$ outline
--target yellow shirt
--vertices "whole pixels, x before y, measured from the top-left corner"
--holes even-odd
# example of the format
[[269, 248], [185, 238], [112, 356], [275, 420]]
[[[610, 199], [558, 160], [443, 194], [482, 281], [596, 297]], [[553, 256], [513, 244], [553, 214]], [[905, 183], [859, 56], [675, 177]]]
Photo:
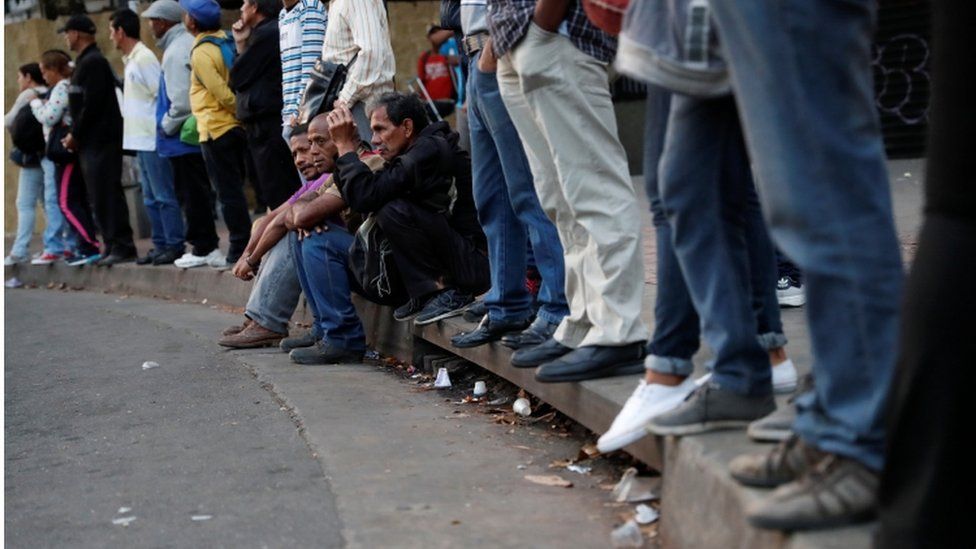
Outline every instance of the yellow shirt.
[[236, 119], [236, 106], [235, 97], [228, 84], [229, 78], [229, 68], [225, 66], [220, 47], [211, 43], [199, 44], [205, 36], [224, 37], [224, 30], [205, 32], [196, 35], [190, 61], [191, 71], [191, 80], [189, 93], [191, 110], [197, 121], [200, 142], [218, 138], [231, 129], [240, 126], [240, 122]]

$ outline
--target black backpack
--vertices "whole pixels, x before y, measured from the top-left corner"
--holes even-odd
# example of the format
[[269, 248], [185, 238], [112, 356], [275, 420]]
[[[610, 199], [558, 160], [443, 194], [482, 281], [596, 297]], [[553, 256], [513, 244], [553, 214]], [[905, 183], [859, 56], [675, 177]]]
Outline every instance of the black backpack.
[[13, 145], [25, 154], [32, 154], [43, 155], [46, 145], [44, 137], [42, 125], [33, 115], [29, 104], [24, 106], [17, 112], [10, 129]]

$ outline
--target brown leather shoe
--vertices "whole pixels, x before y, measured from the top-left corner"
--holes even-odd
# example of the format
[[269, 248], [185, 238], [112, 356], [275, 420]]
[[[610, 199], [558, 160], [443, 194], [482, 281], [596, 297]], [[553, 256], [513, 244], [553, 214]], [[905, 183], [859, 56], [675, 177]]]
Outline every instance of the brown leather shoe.
[[254, 322], [249, 318], [245, 317], [244, 323], [240, 325], [235, 325], [228, 328], [223, 331], [221, 335], [228, 336], [238, 334], [251, 324]]
[[283, 338], [287, 337], [287, 335], [269, 330], [257, 323], [253, 321], [239, 333], [223, 337], [217, 342], [221, 346], [240, 349], [247, 348], [254, 348], [272, 346], [277, 346]]

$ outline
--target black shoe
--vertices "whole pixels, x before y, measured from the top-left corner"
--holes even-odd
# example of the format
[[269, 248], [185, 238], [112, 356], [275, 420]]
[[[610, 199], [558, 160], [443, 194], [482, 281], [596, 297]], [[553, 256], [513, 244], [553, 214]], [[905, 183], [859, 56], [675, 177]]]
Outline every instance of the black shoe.
[[521, 349], [515, 352], [512, 356], [511, 363], [513, 367], [520, 368], [533, 368], [545, 363], [555, 360], [563, 356], [572, 351], [572, 349], [557, 342], [552, 338], [538, 345]]
[[513, 349], [520, 349], [538, 345], [553, 337], [554, 333], [558, 327], [558, 323], [551, 323], [541, 318], [537, 317], [535, 321], [524, 330], [520, 332], [506, 335], [501, 338], [501, 344]]
[[305, 334], [295, 337], [289, 337], [282, 340], [279, 345], [282, 351], [287, 353], [295, 349], [310, 347], [314, 346], [321, 338], [316, 335], [313, 330], [309, 330]]
[[480, 300], [473, 303], [464, 310], [463, 319], [468, 322], [480, 322], [487, 313], [487, 306], [483, 300]]
[[401, 321], [409, 320], [417, 316], [426, 304], [428, 302], [423, 299], [410, 298], [405, 304], [395, 309], [393, 315], [394, 320]]
[[134, 253], [126, 255], [117, 254], [113, 252], [109, 256], [103, 258], [96, 263], [97, 266], [111, 266], [117, 264], [131, 262], [135, 261], [136, 257]]
[[421, 326], [433, 323], [437, 321], [462, 314], [463, 311], [474, 299], [472, 295], [463, 293], [456, 289], [449, 289], [437, 295], [429, 301], [427, 303], [414, 320], [415, 326]]
[[536, 380], [542, 382], [554, 382], [577, 381], [644, 372], [643, 360], [645, 355], [645, 341], [619, 346], [582, 346], [556, 360], [542, 364], [536, 373]]
[[145, 256], [140, 257], [136, 259], [135, 263], [138, 265], [146, 265], [153, 264], [155, 258], [158, 252], [154, 249], [150, 249]]
[[165, 265], [174, 263], [176, 259], [180, 258], [183, 254], [183, 250], [171, 249], [167, 249], [160, 252], [156, 253], [152, 261], [153, 265]]
[[528, 325], [528, 320], [514, 321], [492, 321], [486, 315], [475, 331], [460, 333], [451, 338], [451, 343], [454, 347], [461, 348], [470, 348], [486, 344], [498, 340], [507, 334], [524, 329]]
[[319, 341], [312, 347], [293, 349], [289, 354], [292, 363], [307, 365], [320, 365], [362, 363], [364, 356], [364, 351], [352, 351], [335, 347], [323, 341]]

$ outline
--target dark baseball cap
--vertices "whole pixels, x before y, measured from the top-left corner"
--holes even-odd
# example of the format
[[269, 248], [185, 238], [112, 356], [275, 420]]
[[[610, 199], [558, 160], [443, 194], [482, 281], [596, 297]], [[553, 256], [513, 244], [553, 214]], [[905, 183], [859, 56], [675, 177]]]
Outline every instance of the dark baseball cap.
[[65, 24], [65, 25], [58, 29], [57, 32], [61, 33], [72, 30], [94, 35], [96, 32], [96, 25], [87, 15], [79, 14], [71, 15]]

